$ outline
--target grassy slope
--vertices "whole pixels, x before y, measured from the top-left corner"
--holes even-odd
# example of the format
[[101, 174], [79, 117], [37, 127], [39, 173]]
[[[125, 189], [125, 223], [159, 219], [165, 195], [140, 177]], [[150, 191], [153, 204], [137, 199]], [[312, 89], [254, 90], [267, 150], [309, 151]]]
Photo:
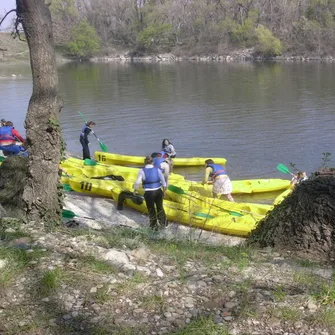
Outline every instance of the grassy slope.
[[[149, 334], [154, 330], [158, 335], [160, 331], [151, 320], [155, 315], [164, 320], [171, 304], [170, 296], [177, 292], [176, 301], [183, 299], [183, 291], [194, 284], [194, 275], [212, 279], [203, 300], [200, 293], [195, 295], [196, 307], [205, 312], [190, 320], [189, 324], [174, 324], [166, 329], [165, 333], [183, 335], [199, 334], [210, 335], [228, 335], [234, 322], [247, 334], [260, 331], [265, 327], [283, 329], [287, 332], [301, 331], [302, 326], [315, 330], [314, 334], [335, 334], [335, 285], [333, 279], [325, 279], [319, 274], [330, 269], [325, 266], [282, 257], [270, 251], [265, 252], [242, 247], [210, 246], [191, 241], [180, 242], [154, 238], [150, 235], [120, 228], [98, 231], [77, 228], [57, 230], [47, 235], [33, 228], [11, 225], [11, 228], [0, 228], [0, 260], [5, 260], [7, 265], [0, 270], [0, 333], [9, 334], [44, 334], [48, 328], [54, 334], [111, 334]], [[96, 247], [132, 250], [145, 247], [150, 251], [149, 260], [164, 270], [164, 278], [151, 277], [137, 271], [123, 274], [121, 270], [88, 254], [79, 246], [80, 253], [76, 254], [70, 245], [76, 246], [81, 241], [87, 241]], [[238, 307], [228, 311], [233, 320], [220, 325], [212, 321], [215, 313], [222, 303], [218, 297], [227, 297], [233, 290]], [[66, 296], [75, 294], [82, 301], [83, 310], [69, 316], [62, 303]], [[36, 239], [49, 240], [55, 238], [54, 248], [33, 244]], [[135, 306], [141, 310], [137, 320], [133, 313]], [[143, 323], [143, 315], [147, 315], [148, 321]], [[160, 294], [168, 289], [170, 295]], [[174, 268], [169, 274], [166, 267]], [[131, 306], [126, 302], [133, 301]], [[312, 302], [312, 307], [306, 307]], [[27, 249], [21, 246], [28, 245]]]
[[10, 33], [4, 32], [0, 32], [0, 49], [4, 49], [7, 51], [0, 51], [0, 61], [4, 61], [6, 62], [11, 61], [24, 60], [28, 60], [29, 58], [29, 53], [28, 44], [25, 42], [21, 41], [17, 38], [13, 39], [13, 38]]

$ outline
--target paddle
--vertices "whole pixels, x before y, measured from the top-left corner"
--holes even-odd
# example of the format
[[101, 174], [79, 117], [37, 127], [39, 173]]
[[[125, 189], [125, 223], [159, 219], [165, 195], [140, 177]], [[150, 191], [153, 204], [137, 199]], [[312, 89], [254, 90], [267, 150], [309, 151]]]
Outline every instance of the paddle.
[[[91, 130], [92, 133], [95, 137], [99, 143], [100, 147], [103, 152], [108, 152], [108, 148], [107, 147], [97, 136], [93, 130]], [[83, 116], [81, 112], [78, 112], [78, 113], [84, 121], [86, 124], [87, 122]]]
[[91, 166], [99, 165], [98, 164], [98, 162], [92, 159], [88, 159], [88, 158], [84, 160], [84, 165]]
[[73, 211], [64, 209], [62, 211], [62, 217], [65, 218], [71, 218], [78, 217], [88, 219], [95, 220], [95, 219], [90, 217], [80, 216], [74, 213]]
[[73, 191], [70, 185], [68, 184], [63, 184], [63, 190], [66, 191]]
[[283, 173], [287, 174], [291, 174], [293, 176], [295, 175], [290, 171], [288, 167], [283, 164], [278, 164], [277, 166], [277, 170]]
[[91, 177], [91, 179], [108, 180], [125, 181], [125, 180], [122, 176], [112, 175], [107, 175], [103, 176]]
[[3, 162], [4, 161], [6, 157], [2, 156], [0, 156], [0, 162]]
[[[201, 201], [206, 202], [205, 200], [198, 197], [196, 197], [187, 193], [181, 188], [173, 185], [169, 185], [167, 189], [175, 193], [183, 195], [188, 195], [186, 196], [192, 197], [196, 199]], [[229, 214], [233, 216], [237, 216], [239, 217], [243, 216], [243, 214], [236, 212], [227, 210], [219, 206], [212, 204], [212, 206], [220, 209], [224, 211], [229, 213]]]

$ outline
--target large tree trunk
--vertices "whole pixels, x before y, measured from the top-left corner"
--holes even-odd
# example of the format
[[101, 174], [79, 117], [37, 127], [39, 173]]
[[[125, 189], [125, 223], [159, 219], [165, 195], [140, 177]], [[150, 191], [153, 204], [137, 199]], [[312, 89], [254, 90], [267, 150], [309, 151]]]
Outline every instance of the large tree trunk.
[[61, 203], [58, 193], [59, 178], [58, 173], [58, 166], [61, 156], [61, 135], [59, 123], [59, 114], [62, 107], [62, 101], [58, 94], [58, 80], [54, 48], [51, 17], [49, 9], [43, 0], [17, 0], [17, 14], [22, 25], [29, 45], [33, 84], [33, 92], [30, 100], [25, 123], [29, 156], [27, 182], [24, 188], [22, 197], [26, 214], [28, 220], [38, 221], [59, 222], [61, 214]]
[[290, 251], [301, 257], [328, 261], [335, 258], [335, 169], [327, 169], [316, 173], [314, 177], [297, 185], [292, 194], [288, 197], [264, 218], [252, 233], [249, 239], [250, 243], [256, 242], [262, 247], [269, 246]]

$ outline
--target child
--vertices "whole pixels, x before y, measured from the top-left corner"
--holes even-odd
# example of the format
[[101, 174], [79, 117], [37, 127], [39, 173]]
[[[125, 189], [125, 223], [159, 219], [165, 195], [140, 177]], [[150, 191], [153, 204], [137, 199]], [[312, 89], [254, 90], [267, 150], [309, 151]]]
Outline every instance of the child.
[[82, 131], [80, 134], [80, 142], [83, 148], [83, 160], [92, 158], [90, 156], [89, 144], [88, 136], [92, 132], [92, 128], [96, 125], [95, 122], [91, 121], [88, 121], [82, 129]]

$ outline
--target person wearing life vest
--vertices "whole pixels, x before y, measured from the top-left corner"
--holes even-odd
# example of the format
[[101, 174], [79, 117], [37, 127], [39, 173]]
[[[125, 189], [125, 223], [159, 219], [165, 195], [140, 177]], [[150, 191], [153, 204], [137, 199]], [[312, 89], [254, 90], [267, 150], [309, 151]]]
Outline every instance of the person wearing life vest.
[[6, 121], [5, 125], [1, 127], [0, 128], [0, 150], [2, 150], [5, 156], [22, 154], [26, 150], [22, 146], [17, 144], [17, 141], [24, 143], [24, 139], [16, 129], [14, 129], [13, 124], [11, 121]]
[[169, 163], [167, 154], [161, 152], [159, 153], [152, 153], [151, 156], [153, 159], [153, 165], [161, 170], [165, 179], [167, 185], [170, 173], [170, 165]]
[[167, 185], [165, 179], [161, 170], [153, 165], [153, 157], [147, 156], [144, 161], [145, 167], [139, 171], [136, 181], [134, 185], [135, 195], [137, 192], [138, 188], [141, 182], [144, 190], [145, 190], [144, 197], [149, 214], [150, 226], [153, 230], [157, 230], [159, 226], [166, 227], [167, 225], [166, 215], [163, 206], [163, 200], [165, 193], [167, 189]]
[[205, 162], [206, 169], [205, 170], [205, 176], [202, 184], [213, 184], [213, 190], [212, 190], [214, 198], [219, 198], [222, 194], [226, 196], [229, 201], [234, 202], [234, 200], [231, 194], [232, 192], [232, 184], [230, 179], [228, 176], [226, 171], [224, 167], [220, 165], [214, 163], [213, 159], [207, 159]]
[[80, 134], [80, 142], [83, 148], [83, 160], [87, 159], [91, 159], [89, 147], [89, 142], [88, 137], [91, 133], [92, 132], [92, 128], [96, 125], [95, 122], [91, 121], [88, 121], [84, 126]]

